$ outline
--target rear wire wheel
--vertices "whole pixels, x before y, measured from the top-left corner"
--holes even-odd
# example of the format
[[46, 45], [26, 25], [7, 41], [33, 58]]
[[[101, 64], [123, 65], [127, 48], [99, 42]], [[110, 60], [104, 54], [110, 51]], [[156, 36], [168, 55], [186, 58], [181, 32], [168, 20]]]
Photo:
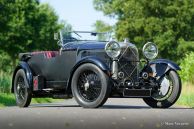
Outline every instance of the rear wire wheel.
[[77, 69], [74, 73], [72, 80], [71, 86], [73, 95], [80, 106], [87, 108], [96, 108], [103, 105], [106, 101], [108, 98], [111, 91], [111, 87], [109, 83], [109, 78], [100, 68], [95, 65], [90, 63], [86, 63], [77, 68]]
[[20, 107], [28, 107], [31, 101], [32, 95], [31, 90], [27, 87], [29, 87], [28, 84], [26, 77], [26, 75], [23, 69], [19, 69], [16, 74], [14, 80], [14, 92], [16, 100], [16, 104]]

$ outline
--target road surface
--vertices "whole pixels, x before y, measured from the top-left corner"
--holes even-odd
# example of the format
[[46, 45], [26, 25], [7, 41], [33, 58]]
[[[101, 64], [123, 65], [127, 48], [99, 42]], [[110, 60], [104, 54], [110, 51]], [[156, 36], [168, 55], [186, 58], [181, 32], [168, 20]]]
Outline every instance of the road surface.
[[138, 129], [144, 129], [142, 128], [150, 129], [155, 128], [166, 129], [194, 129], [194, 109], [185, 108], [177, 106], [174, 106], [168, 109], [153, 109], [144, 104], [144, 102], [140, 99], [120, 99], [112, 98], [107, 101], [103, 107], [96, 109], [85, 109], [77, 105], [77, 103], [72, 99], [66, 100], [60, 103], [42, 104], [34, 104], [27, 108], [9, 107], [0, 109], [0, 129]]

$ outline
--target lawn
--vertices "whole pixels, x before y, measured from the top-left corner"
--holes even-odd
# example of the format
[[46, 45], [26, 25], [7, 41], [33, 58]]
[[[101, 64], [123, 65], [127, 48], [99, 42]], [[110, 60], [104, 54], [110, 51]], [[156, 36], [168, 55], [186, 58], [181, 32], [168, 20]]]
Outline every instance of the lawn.
[[184, 83], [182, 89], [181, 95], [176, 104], [188, 107], [190, 107], [194, 108], [194, 85], [193, 85], [189, 83]]
[[16, 105], [14, 95], [13, 94], [1, 93], [0, 94], [0, 107], [8, 106], [12, 106]]
[[[15, 106], [16, 105], [15, 98], [14, 94], [0, 93], [0, 107], [11, 106]], [[50, 103], [60, 101], [62, 101], [62, 99], [58, 100], [60, 99], [45, 98], [33, 98], [32, 101], [32, 103]]]

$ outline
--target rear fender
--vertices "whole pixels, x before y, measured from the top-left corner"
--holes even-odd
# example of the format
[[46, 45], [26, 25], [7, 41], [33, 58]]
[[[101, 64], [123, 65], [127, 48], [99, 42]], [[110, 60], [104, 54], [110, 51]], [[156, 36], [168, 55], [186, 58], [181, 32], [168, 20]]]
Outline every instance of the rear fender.
[[12, 86], [11, 91], [13, 94], [14, 90], [14, 82], [15, 76], [17, 72], [19, 69], [23, 69], [26, 75], [26, 76], [28, 83], [27, 87], [31, 89], [32, 89], [33, 85], [33, 75], [31, 70], [29, 66], [26, 62], [22, 61], [20, 61], [19, 65], [15, 68], [12, 79]]

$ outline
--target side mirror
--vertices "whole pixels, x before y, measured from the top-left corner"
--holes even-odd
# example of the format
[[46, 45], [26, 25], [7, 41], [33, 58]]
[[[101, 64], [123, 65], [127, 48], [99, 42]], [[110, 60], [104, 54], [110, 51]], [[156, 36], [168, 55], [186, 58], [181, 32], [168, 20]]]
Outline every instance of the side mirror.
[[58, 33], [54, 33], [54, 40], [59, 40], [59, 34]]

